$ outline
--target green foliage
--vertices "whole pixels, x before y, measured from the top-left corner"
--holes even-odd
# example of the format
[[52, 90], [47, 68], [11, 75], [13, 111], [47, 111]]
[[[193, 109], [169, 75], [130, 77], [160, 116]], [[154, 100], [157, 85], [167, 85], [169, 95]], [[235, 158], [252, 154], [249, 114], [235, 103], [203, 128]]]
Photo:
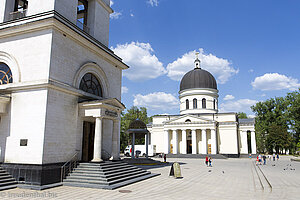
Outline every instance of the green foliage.
[[272, 98], [263, 102], [259, 102], [255, 105], [251, 107], [252, 111], [256, 114], [256, 121], [255, 128], [257, 136], [257, 148], [259, 152], [263, 152], [267, 151], [271, 153], [275, 149], [276, 151], [284, 149], [290, 149], [293, 153], [296, 149], [296, 145], [299, 140], [300, 126], [300, 96], [299, 91], [288, 93], [286, 97], [282, 97]]
[[[126, 113], [123, 113], [122, 111], [121, 118], [121, 124], [120, 143], [120, 151], [123, 152], [127, 145], [131, 144], [131, 139], [126, 131], [128, 130], [130, 123], [138, 118], [138, 119], [142, 121], [146, 124], [150, 123], [152, 120], [152, 118], [147, 116], [147, 109], [144, 107], [139, 108], [135, 106], [134, 106], [129, 109], [128, 108]], [[136, 138], [135, 144], [143, 144], [144, 142], [144, 137], [140, 138]]]
[[238, 112], [237, 114], [239, 119], [247, 119], [248, 118], [246, 113], [242, 112]]

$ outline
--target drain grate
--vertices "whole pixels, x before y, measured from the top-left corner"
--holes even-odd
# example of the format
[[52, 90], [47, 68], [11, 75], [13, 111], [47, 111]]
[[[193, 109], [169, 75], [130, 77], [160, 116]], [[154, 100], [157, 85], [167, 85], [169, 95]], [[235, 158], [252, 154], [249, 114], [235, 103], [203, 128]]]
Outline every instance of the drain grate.
[[133, 191], [129, 190], [119, 190], [120, 193], [131, 193]]

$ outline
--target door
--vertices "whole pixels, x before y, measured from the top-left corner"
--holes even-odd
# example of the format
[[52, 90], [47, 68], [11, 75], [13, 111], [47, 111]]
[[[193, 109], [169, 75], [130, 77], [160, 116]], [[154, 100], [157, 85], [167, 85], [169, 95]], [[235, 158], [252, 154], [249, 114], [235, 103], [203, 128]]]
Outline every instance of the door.
[[187, 140], [187, 154], [191, 154], [192, 152], [192, 140]]
[[211, 154], [211, 144], [208, 144], [208, 154]]
[[93, 159], [94, 143], [95, 127], [95, 123], [91, 122], [88, 122], [84, 121], [83, 126], [83, 134], [82, 151], [82, 161], [87, 162], [91, 161]]

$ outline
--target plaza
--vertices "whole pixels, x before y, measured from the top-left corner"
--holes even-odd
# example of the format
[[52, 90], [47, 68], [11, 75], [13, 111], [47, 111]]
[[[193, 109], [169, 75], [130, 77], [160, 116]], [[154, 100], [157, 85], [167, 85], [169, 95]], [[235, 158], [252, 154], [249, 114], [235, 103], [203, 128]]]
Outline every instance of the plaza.
[[[36, 191], [17, 188], [0, 192], [1, 199], [46, 199], [44, 198], [17, 197], [17, 195], [28, 195], [36, 193], [50, 195], [48, 199], [117, 199], [149, 199], [153, 200], [158, 199], [299, 199], [300, 177], [300, 162], [290, 162], [291, 156], [282, 156], [279, 160], [274, 162], [268, 160], [266, 165], [255, 166], [254, 159], [241, 158], [237, 159], [232, 158], [228, 159], [217, 159], [213, 160], [213, 167], [207, 167], [204, 163], [204, 159], [194, 159], [170, 158], [167, 162], [180, 162], [183, 179], [176, 179], [169, 176], [170, 165], [141, 166], [154, 173], [161, 173], [161, 175], [144, 181], [135, 183], [115, 190], [107, 190], [86, 188], [82, 188], [63, 186], [40, 191]], [[260, 168], [263, 173], [260, 173]]]

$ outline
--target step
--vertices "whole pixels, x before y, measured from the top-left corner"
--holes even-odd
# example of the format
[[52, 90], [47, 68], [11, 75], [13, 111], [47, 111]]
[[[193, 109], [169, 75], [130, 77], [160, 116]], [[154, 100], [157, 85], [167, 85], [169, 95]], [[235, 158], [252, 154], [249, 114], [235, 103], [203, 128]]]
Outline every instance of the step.
[[112, 166], [101, 168], [103, 167], [89, 167], [83, 166], [79, 166], [75, 169], [89, 170], [94, 171], [103, 171], [112, 170], [120, 168], [125, 168], [131, 166], [129, 165], [120, 165], [116, 166]]
[[112, 166], [121, 165], [125, 163], [119, 162], [111, 162], [109, 163], [102, 163], [98, 164], [92, 163], [81, 163], [77, 166], [92, 167], [105, 167]]
[[146, 175], [151, 174], [150, 172], [146, 171], [138, 174], [137, 174], [125, 177], [115, 180], [109, 182], [109, 185], [112, 185], [120, 182], [134, 178], [135, 178]]
[[129, 166], [125, 168], [119, 168], [112, 170], [92, 170], [80, 169], [76, 168], [73, 172], [85, 173], [104, 174], [109, 174], [117, 172], [125, 171], [130, 169], [134, 169], [137, 168], [133, 166]]
[[0, 180], [7, 179], [8, 178], [12, 178], [12, 176], [10, 175], [6, 175], [4, 176], [0, 176]]
[[141, 171], [143, 169], [137, 168], [133, 169], [132, 169], [124, 171], [114, 173], [110, 174], [98, 174], [98, 173], [96, 174], [92, 173], [94, 174], [86, 173], [78, 173], [74, 172], [69, 174], [69, 176], [81, 176], [93, 178], [98, 178], [96, 177], [100, 178], [103, 177], [101, 178], [105, 177], [104, 178], [116, 176], [120, 174], [128, 173], [137, 171]]
[[10, 175], [6, 172], [4, 173], [0, 173], [0, 178], [4, 176]]
[[109, 177], [96, 177], [80, 176], [74, 176], [76, 175], [68, 176], [67, 178], [68, 180], [73, 179], [88, 180], [93, 181], [91, 180], [98, 181], [109, 181], [107, 182], [114, 180], [122, 178], [128, 176], [136, 175], [137, 174], [143, 173], [146, 171], [140, 171], [142, 170], [128, 173], [121, 174], [111, 177], [107, 178]]
[[15, 179], [11, 177], [10, 178], [2, 179], [0, 179], [0, 183], [10, 181], [15, 181]]
[[17, 187], [17, 184], [11, 184], [13, 185], [8, 185], [0, 187], [0, 191], [5, 190], [12, 189]]
[[71, 183], [69, 182], [76, 183], [80, 183], [93, 184], [106, 185], [110, 184], [106, 181], [100, 180], [95, 180], [79, 179], [66, 179], [65, 178], [64, 183]]
[[17, 182], [13, 180], [14, 181], [9, 181], [2, 183], [0, 183], [0, 187], [14, 184], [17, 184]]

